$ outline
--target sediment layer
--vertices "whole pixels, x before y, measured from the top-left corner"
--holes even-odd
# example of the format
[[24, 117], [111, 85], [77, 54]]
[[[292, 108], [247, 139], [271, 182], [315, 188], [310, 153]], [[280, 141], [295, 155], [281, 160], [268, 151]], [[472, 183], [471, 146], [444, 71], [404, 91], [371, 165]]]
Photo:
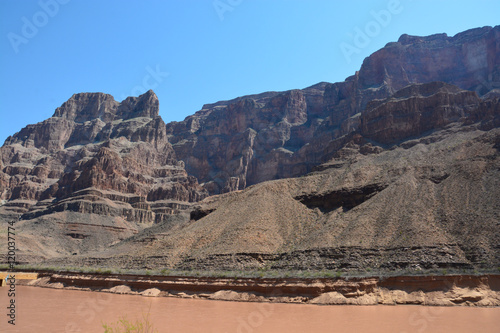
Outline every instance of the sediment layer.
[[287, 303], [372, 305], [381, 304], [391, 305], [400, 304], [410, 304], [442, 306], [500, 306], [500, 275], [407, 276], [348, 278], [244, 278], [190, 277], [133, 275], [54, 273], [40, 273], [38, 279], [30, 281], [27, 285], [42, 287], [76, 289], [127, 294], [140, 294], [146, 296], [166, 296], [188, 298], [204, 298], [218, 300], [240, 301], [283, 302]]

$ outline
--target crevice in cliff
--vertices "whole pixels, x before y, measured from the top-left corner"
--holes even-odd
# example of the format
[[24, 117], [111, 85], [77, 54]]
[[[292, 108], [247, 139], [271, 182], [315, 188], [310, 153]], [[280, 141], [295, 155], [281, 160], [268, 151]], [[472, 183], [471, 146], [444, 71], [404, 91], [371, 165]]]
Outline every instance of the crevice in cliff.
[[343, 211], [348, 211], [366, 201], [387, 187], [387, 184], [371, 184], [366, 186], [355, 188], [343, 189], [319, 194], [315, 193], [307, 194], [295, 197], [295, 199], [299, 201], [310, 209], [319, 208], [322, 212], [327, 213], [342, 207]]
[[87, 235], [79, 233], [71, 232], [72, 233], [67, 233], [66, 235], [74, 239], [84, 239], [90, 237]]
[[190, 215], [190, 219], [196, 221], [208, 215], [214, 211], [216, 210], [214, 209], [203, 209], [199, 208], [192, 211], [191, 211]]

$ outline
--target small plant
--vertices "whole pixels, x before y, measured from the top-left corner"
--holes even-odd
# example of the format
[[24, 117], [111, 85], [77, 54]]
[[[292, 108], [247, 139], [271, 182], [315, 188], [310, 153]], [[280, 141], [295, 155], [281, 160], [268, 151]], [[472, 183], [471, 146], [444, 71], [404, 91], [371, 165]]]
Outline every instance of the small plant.
[[124, 316], [119, 319], [115, 324], [109, 324], [103, 323], [102, 326], [104, 329], [104, 333], [157, 333], [159, 330], [155, 329], [150, 321], [149, 312], [145, 315], [143, 312], [143, 321], [137, 320], [134, 322], [131, 321]]
[[340, 278], [342, 274], [342, 272], [338, 271], [336, 273], [336, 278]]
[[334, 273], [330, 271], [327, 271], [321, 274], [326, 278], [331, 278], [335, 277], [335, 274]]
[[280, 277], [280, 273], [277, 271], [274, 270], [270, 272], [269, 275], [272, 278], [278, 278]]
[[445, 269], [442, 270], [442, 275], [447, 275], [448, 271]]
[[260, 271], [265, 272], [269, 270], [269, 266], [266, 264], [265, 264], [257, 269]]

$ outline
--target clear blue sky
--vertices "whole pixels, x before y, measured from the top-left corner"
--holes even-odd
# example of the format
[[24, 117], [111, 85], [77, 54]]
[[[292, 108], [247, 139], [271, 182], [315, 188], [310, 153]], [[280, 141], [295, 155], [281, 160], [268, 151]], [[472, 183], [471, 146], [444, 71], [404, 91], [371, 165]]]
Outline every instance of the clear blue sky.
[[[166, 122], [180, 120], [200, 109], [203, 104], [254, 93], [302, 88], [323, 81], [333, 82], [342, 81], [357, 70], [365, 57], [391, 41], [396, 41], [401, 34], [424, 35], [446, 32], [449, 36], [470, 28], [499, 25], [500, 1], [476, 1], [384, 0], [380, 1], [286, 0], [62, 0], [0, 0], [0, 51], [1, 57], [0, 122], [0, 143], [26, 125], [44, 120], [52, 115], [55, 109], [77, 92], [103, 92], [111, 94], [119, 101], [130, 95], [137, 95], [152, 87], [160, 99], [160, 114]], [[369, 32], [364, 39], [359, 37], [359, 31]]]

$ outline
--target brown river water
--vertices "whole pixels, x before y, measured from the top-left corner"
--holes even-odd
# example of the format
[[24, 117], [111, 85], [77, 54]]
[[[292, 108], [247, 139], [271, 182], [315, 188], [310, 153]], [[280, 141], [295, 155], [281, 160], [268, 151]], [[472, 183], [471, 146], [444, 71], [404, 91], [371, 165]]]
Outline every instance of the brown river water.
[[106, 293], [50, 289], [22, 286], [17, 286], [15, 295], [16, 313], [15, 326], [8, 324], [7, 307], [10, 299], [7, 294], [8, 288], [4, 287], [0, 288], [0, 302], [2, 310], [0, 332], [104, 332], [102, 322], [112, 324], [125, 315], [129, 320], [141, 319], [143, 314], [149, 313], [150, 319], [159, 332], [233, 332], [242, 333], [265, 332], [397, 332], [401, 333], [422, 332], [500, 332], [500, 308], [436, 307], [402, 305], [398, 306], [326, 306], [295, 304], [232, 302], [193, 299], [184, 299], [164, 297], [154, 298], [131, 295], [118, 295]]

